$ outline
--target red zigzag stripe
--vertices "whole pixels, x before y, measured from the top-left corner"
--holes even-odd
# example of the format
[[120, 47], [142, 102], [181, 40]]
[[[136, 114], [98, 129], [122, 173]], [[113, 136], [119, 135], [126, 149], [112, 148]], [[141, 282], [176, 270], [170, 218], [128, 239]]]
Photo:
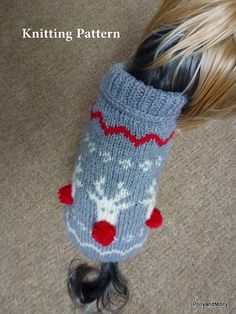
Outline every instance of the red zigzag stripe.
[[117, 135], [122, 134], [127, 138], [129, 139], [131, 143], [133, 143], [135, 147], [137, 147], [149, 142], [152, 140], [156, 142], [160, 147], [167, 144], [169, 140], [173, 137], [174, 133], [174, 131], [165, 139], [164, 140], [160, 138], [157, 134], [153, 133], [147, 134], [146, 135], [141, 137], [142, 138], [138, 138], [134, 135], [124, 126], [117, 126], [113, 127], [111, 126], [107, 126], [104, 120], [102, 112], [98, 111], [95, 112], [91, 111], [91, 120], [93, 120], [97, 119], [105, 135]]

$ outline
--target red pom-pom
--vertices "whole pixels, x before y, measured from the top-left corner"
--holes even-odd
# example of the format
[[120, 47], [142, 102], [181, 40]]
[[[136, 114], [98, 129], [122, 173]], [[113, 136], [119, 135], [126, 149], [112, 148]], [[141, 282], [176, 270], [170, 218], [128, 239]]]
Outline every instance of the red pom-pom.
[[92, 230], [92, 237], [93, 237], [95, 241], [104, 246], [108, 246], [111, 244], [115, 237], [116, 233], [116, 229], [113, 225], [108, 222], [104, 220], [95, 223]]
[[63, 187], [58, 190], [58, 196], [61, 203], [67, 205], [71, 205], [73, 204], [72, 191], [72, 185], [70, 184], [68, 185], [67, 185]]
[[152, 228], [157, 228], [161, 226], [163, 221], [162, 216], [159, 210], [160, 209], [154, 208], [150, 217], [145, 223], [147, 227]]

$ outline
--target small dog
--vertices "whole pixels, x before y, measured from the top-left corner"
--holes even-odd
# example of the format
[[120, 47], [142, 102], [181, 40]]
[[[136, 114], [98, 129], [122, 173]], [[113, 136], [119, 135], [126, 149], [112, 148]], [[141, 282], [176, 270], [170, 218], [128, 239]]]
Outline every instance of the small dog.
[[[84, 264], [71, 267], [68, 276], [68, 291], [74, 303], [80, 306], [96, 302], [98, 309], [104, 308], [110, 309], [112, 293], [115, 292], [121, 303], [120, 310], [129, 298], [128, 288], [118, 269], [118, 262], [135, 254], [137, 249], [143, 242], [150, 229], [159, 227], [163, 221], [160, 211], [154, 207], [155, 199], [154, 192], [157, 186], [156, 176], [162, 162], [166, 158], [168, 142], [174, 134], [175, 122], [178, 131], [187, 132], [211, 119], [218, 119], [233, 116], [236, 111], [236, 90], [235, 67], [236, 45], [235, 35], [236, 23], [236, 2], [232, 0], [206, 0], [202, 1], [192, 0], [164, 0], [160, 8], [147, 27], [136, 51], [124, 64], [112, 68], [103, 81], [101, 89], [103, 94], [92, 107], [90, 121], [82, 146], [82, 150], [78, 158], [72, 184], [60, 189], [59, 193], [60, 201], [66, 205], [66, 219], [70, 240], [85, 254], [101, 262], [101, 268], [96, 278], [87, 278], [97, 270]], [[151, 156], [154, 158], [146, 161], [142, 156]], [[138, 168], [141, 176], [136, 177]], [[143, 186], [148, 187], [146, 192]]]

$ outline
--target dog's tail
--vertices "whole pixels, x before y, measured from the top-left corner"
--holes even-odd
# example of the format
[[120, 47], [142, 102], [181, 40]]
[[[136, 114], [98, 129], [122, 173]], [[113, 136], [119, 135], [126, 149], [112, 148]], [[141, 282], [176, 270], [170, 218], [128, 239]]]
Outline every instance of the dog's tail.
[[[124, 307], [127, 302], [129, 298], [129, 291], [125, 280], [122, 276], [118, 268], [118, 263], [108, 262], [110, 263], [102, 263], [99, 271], [94, 267], [89, 266], [86, 264], [82, 264], [73, 266], [74, 263], [72, 262], [68, 273], [67, 284], [69, 294], [73, 302], [77, 306], [84, 306], [96, 301], [96, 305], [99, 312], [102, 312], [102, 309], [117, 313]], [[116, 301], [114, 303], [114, 296]]]

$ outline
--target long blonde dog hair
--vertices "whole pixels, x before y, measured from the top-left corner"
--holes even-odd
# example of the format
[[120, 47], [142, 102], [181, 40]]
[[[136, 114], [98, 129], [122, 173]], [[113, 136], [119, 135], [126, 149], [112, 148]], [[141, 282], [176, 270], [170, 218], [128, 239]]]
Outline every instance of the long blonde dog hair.
[[164, 0], [158, 11], [148, 25], [144, 32], [142, 40], [161, 27], [172, 26], [173, 30], [168, 35], [162, 42], [158, 50], [167, 45], [169, 40], [175, 36], [180, 36], [181, 40], [175, 45], [166, 50], [164, 54], [154, 60], [150, 67], [154, 69], [167, 63], [174, 60], [178, 51], [178, 57], [183, 59], [194, 54], [201, 54], [201, 59], [198, 70], [200, 74], [197, 88], [192, 96], [189, 104], [182, 112], [177, 122], [178, 129], [182, 131], [188, 131], [211, 119], [215, 119], [229, 117], [236, 113], [236, 73], [235, 69], [236, 57], [236, 0]]

